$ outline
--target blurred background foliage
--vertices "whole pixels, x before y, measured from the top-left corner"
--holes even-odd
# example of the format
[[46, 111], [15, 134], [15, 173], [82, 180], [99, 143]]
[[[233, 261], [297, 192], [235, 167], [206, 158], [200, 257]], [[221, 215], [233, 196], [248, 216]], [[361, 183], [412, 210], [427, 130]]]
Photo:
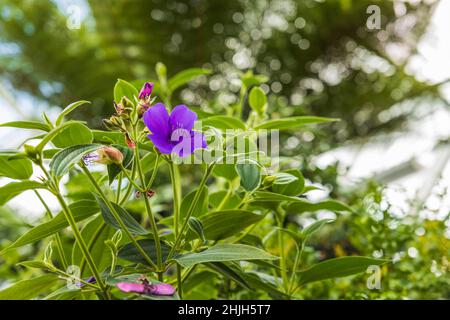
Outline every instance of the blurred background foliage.
[[[283, 148], [282, 152], [285, 157], [299, 156], [298, 166], [309, 180], [327, 186], [333, 196], [349, 203], [355, 208], [356, 213], [339, 219], [339, 223], [326, 228], [311, 244], [305, 261], [315, 261], [346, 254], [372, 255], [381, 249], [383, 257], [407, 257], [383, 272], [382, 290], [366, 290], [367, 275], [310, 285], [301, 293], [308, 298], [450, 298], [448, 272], [449, 239], [444, 236], [446, 229], [444, 221], [427, 221], [418, 215], [406, 219], [390, 213], [390, 206], [383, 203], [383, 188], [373, 183], [357, 190], [343, 190], [337, 183], [338, 170], [335, 164], [321, 171], [312, 164], [311, 157], [351, 141], [359, 141], [379, 133], [401, 129], [406, 119], [413, 116], [417, 99], [442, 100], [438, 84], [431, 84], [418, 79], [406, 69], [407, 62], [416, 52], [417, 44], [424, 33], [437, 2], [433, 1], [403, 2], [403, 13], [396, 12], [393, 1], [359, 0], [262, 0], [248, 1], [188, 0], [97, 0], [75, 1], [29, 0], [2, 0], [0, 4], [0, 76], [3, 89], [23, 92], [51, 106], [63, 107], [73, 101], [84, 99], [92, 101], [93, 105], [76, 113], [76, 117], [100, 128], [102, 120], [112, 112], [112, 90], [117, 78], [133, 81], [156, 78], [154, 67], [159, 60], [168, 65], [169, 77], [186, 68], [197, 67], [212, 69], [212, 76], [202, 77], [174, 94], [173, 103], [181, 102], [213, 112], [222, 111], [239, 100], [240, 76], [248, 70], [267, 76], [269, 80], [263, 87], [269, 97], [269, 109], [272, 117], [307, 114], [341, 118], [339, 123], [295, 133], [301, 143]], [[0, 213], [0, 239], [14, 239], [26, 225], [5, 207]], [[370, 31], [366, 26], [368, 15], [365, 9], [373, 3], [380, 7], [382, 29]], [[9, 279], [19, 272], [13, 257], [0, 267], [0, 278]], [[78, 14], [81, 23], [79, 28], [68, 28]], [[370, 213], [374, 211], [383, 213], [383, 219], [377, 219]], [[412, 102], [406, 108], [396, 109], [404, 101]], [[216, 288], [201, 288], [206, 292]]]

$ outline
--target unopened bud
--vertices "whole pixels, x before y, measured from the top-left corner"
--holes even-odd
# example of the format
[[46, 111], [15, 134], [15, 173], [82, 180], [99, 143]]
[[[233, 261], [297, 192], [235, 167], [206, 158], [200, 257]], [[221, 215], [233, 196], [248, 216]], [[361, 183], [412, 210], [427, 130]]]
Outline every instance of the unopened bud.
[[123, 155], [118, 149], [111, 146], [107, 146], [97, 150], [98, 157], [99, 158], [94, 161], [101, 164], [121, 164], [123, 161]]

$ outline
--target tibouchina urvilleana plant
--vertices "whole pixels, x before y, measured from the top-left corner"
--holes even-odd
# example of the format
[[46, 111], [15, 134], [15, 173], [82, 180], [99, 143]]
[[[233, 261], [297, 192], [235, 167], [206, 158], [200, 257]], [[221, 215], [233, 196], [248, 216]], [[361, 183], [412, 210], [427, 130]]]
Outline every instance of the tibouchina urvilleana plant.
[[[47, 213], [39, 223], [16, 239], [10, 239], [0, 254], [7, 257], [26, 245], [38, 244], [34, 258], [20, 263], [24, 276], [18, 283], [7, 284], [0, 294], [0, 299], [221, 299], [293, 299], [300, 298], [302, 289], [308, 283], [365, 272], [368, 267], [382, 265], [386, 260], [355, 256], [333, 258], [314, 264], [303, 260], [302, 255], [312, 234], [327, 224], [332, 228], [333, 219], [319, 219], [304, 227], [298, 217], [322, 210], [333, 212], [336, 219], [352, 209], [342, 203], [331, 199], [319, 202], [308, 202], [307, 193], [317, 188], [307, 183], [294, 160], [282, 156], [284, 139], [301, 131], [305, 125], [327, 125], [336, 119], [305, 116], [283, 118], [270, 116], [268, 99], [260, 86], [268, 79], [248, 72], [242, 75], [239, 102], [223, 108], [223, 114], [217, 113], [220, 108], [196, 107], [172, 104], [171, 97], [174, 91], [199, 76], [207, 77], [209, 70], [188, 69], [167, 80], [165, 65], [157, 64], [158, 80], [145, 82], [118, 81], [115, 87], [111, 116], [103, 121], [103, 129], [90, 129], [84, 122], [68, 119], [72, 111], [81, 106], [90, 107], [87, 101], [75, 102], [63, 110], [54, 122], [43, 114], [43, 121], [15, 121], [0, 125], [36, 133], [16, 150], [1, 151], [0, 175], [12, 180], [0, 187], [0, 205], [26, 191], [40, 200]], [[59, 205], [59, 212], [50, 212]]]

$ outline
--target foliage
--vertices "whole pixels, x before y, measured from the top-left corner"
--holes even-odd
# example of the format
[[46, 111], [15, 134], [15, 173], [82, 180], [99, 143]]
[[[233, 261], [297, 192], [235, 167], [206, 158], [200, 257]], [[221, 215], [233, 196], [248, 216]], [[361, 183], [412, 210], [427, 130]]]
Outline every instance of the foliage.
[[[313, 235], [326, 224], [335, 224], [334, 220], [321, 220], [302, 230], [292, 217], [319, 210], [328, 210], [339, 214], [353, 210], [339, 201], [329, 200], [311, 204], [303, 195], [311, 189], [298, 169], [277, 170], [275, 157], [268, 157], [267, 149], [259, 149], [257, 132], [262, 128], [293, 130], [303, 126], [334, 121], [326, 118], [296, 117], [279, 120], [271, 119], [263, 107], [240, 119], [243, 126], [230, 122], [231, 131], [214, 126], [214, 119], [199, 128], [208, 139], [208, 149], [193, 148], [189, 153], [170, 154], [147, 138], [148, 130], [143, 124], [142, 118], [155, 136], [163, 128], [152, 125], [146, 114], [156, 116], [155, 98], [170, 102], [170, 84], [180, 87], [204, 71], [189, 71], [189, 76], [166, 79], [165, 67], [161, 64], [157, 66], [160, 94], [154, 98], [139, 92], [132, 84], [120, 79], [114, 89], [116, 113], [105, 122], [111, 131], [98, 131], [94, 133], [79, 121], [63, 119], [81, 103], [72, 104], [63, 111], [54, 124], [48, 120], [46, 134], [36, 137], [36, 146], [25, 144], [23, 149], [2, 154], [5, 163], [2, 174], [16, 181], [0, 187], [3, 203], [26, 190], [46, 189], [52, 193], [63, 210], [55, 217], [50, 211], [46, 220], [26, 232], [2, 250], [2, 256], [6, 256], [25, 245], [54, 238], [45, 248], [44, 256], [21, 262], [21, 266], [38, 270], [31, 273], [30, 279], [22, 280], [0, 292], [2, 299], [49, 298], [53, 299], [110, 298], [196, 298], [199, 285], [211, 284], [207, 291], [210, 298], [249, 296], [256, 298], [299, 298], [303, 285], [331, 278], [342, 277], [364, 272], [368, 266], [386, 265], [390, 260], [354, 256], [306, 264], [302, 257], [305, 246]], [[31, 163], [45, 174], [38, 183], [16, 173], [25, 166], [31, 169]], [[196, 187], [182, 172], [186, 171], [203, 173]], [[168, 170], [170, 178], [171, 198], [164, 198], [164, 177]], [[172, 110], [182, 110], [184, 118], [177, 118], [176, 128], [182, 129], [190, 111], [184, 107]], [[61, 190], [61, 178], [70, 174], [66, 195]], [[241, 139], [245, 148], [230, 147], [230, 142]], [[92, 163], [104, 165], [99, 172], [92, 173]], [[147, 157], [153, 157], [152, 166], [142, 166]], [[121, 142], [108, 137], [113, 133], [122, 136]], [[242, 106], [235, 106], [234, 116], [239, 117]], [[113, 164], [116, 171], [112, 176], [109, 169]], [[203, 119], [218, 117], [202, 114]], [[191, 162], [202, 155], [200, 163]], [[65, 286], [61, 278], [73, 284]], [[76, 124], [75, 131], [65, 134]], [[259, 96], [257, 104], [266, 100]], [[68, 239], [66, 231], [67, 226], [71, 232]], [[176, 287], [175, 295], [171, 290]]]

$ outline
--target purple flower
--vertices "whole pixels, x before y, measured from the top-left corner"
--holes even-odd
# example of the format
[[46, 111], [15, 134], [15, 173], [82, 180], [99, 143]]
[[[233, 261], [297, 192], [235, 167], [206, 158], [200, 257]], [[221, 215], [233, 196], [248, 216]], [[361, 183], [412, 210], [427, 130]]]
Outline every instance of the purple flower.
[[143, 118], [144, 122], [151, 133], [148, 137], [159, 151], [164, 154], [170, 154], [175, 153], [182, 157], [190, 155], [197, 149], [206, 148], [207, 146], [204, 135], [199, 132], [193, 131], [194, 123], [197, 119], [197, 114], [184, 105], [176, 106], [169, 115], [165, 107], [162, 103], [158, 103], [145, 112]]
[[139, 99], [144, 100], [146, 100], [150, 97], [153, 90], [154, 84], [152, 83], [146, 82], [142, 88], [139, 94]]
[[159, 284], [151, 284], [147, 282], [144, 282], [140, 284], [136, 283], [126, 282], [117, 283], [117, 287], [124, 292], [131, 292], [135, 293], [152, 295], [167, 296], [171, 296], [175, 293], [175, 289], [172, 285], [163, 283]]

